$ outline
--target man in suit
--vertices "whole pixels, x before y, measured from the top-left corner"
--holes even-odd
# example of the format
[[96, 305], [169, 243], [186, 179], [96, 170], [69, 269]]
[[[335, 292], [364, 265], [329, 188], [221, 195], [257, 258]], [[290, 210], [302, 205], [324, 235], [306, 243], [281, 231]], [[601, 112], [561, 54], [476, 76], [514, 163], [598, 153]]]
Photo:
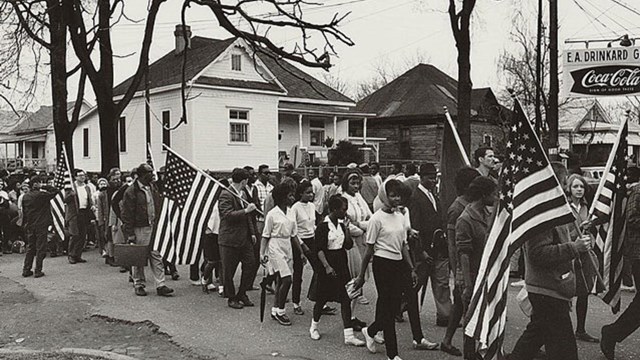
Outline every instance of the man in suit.
[[[224, 294], [228, 301], [228, 306], [235, 309], [241, 309], [246, 306], [253, 306], [246, 293], [252, 286], [254, 272], [257, 265], [252, 248], [257, 241], [258, 234], [252, 214], [257, 208], [254, 203], [246, 204], [240, 199], [244, 199], [243, 190], [247, 183], [249, 175], [245, 169], [235, 168], [232, 173], [232, 183], [228, 189], [221, 192], [218, 203], [220, 216], [219, 245], [223, 271]], [[236, 294], [233, 280], [238, 263], [242, 263], [242, 272], [240, 285]]]
[[[148, 246], [151, 242], [152, 229], [160, 216], [161, 204], [161, 197], [153, 181], [153, 168], [145, 162], [138, 167], [136, 172], [138, 176], [137, 180], [124, 191], [121, 206], [122, 229], [124, 237], [128, 243]], [[150, 266], [154, 277], [157, 295], [162, 296], [170, 296], [173, 290], [165, 285], [164, 267], [162, 257], [158, 251], [149, 249], [148, 254]], [[144, 267], [133, 266], [131, 270], [136, 296], [146, 296], [145, 283], [146, 283]]]
[[426, 285], [430, 277], [436, 308], [436, 325], [443, 327], [447, 326], [452, 304], [450, 299], [448, 247], [444, 234], [444, 228], [442, 210], [438, 200], [433, 192], [436, 182], [437, 171], [432, 163], [425, 163], [420, 168], [420, 183], [412, 194], [409, 206], [412, 228], [419, 232], [419, 241], [413, 244], [412, 251], [415, 257], [416, 268], [425, 270], [418, 272], [425, 277], [420, 280], [422, 285]]
[[90, 187], [86, 185], [86, 173], [81, 169], [75, 169], [73, 172], [75, 184], [73, 190], [66, 190], [64, 201], [66, 205], [65, 219], [70, 235], [68, 251], [68, 260], [70, 264], [82, 263], [87, 262], [81, 256], [87, 237], [87, 233], [91, 224], [92, 198]]
[[[244, 167], [248, 175], [247, 183], [242, 189], [244, 197], [248, 202], [256, 205], [257, 209], [261, 209], [261, 203], [258, 192], [258, 188], [256, 185], [257, 175], [253, 167], [248, 165]], [[256, 266], [254, 266], [254, 270], [252, 274], [252, 284], [257, 274], [260, 252], [260, 241], [256, 241], [253, 245], [254, 257]], [[258, 212], [254, 210], [251, 214], [251, 220], [254, 224], [255, 228], [257, 229], [257, 220]], [[259, 288], [252, 285], [251, 290], [258, 290]], [[256, 237], [259, 238], [259, 234], [256, 230]]]

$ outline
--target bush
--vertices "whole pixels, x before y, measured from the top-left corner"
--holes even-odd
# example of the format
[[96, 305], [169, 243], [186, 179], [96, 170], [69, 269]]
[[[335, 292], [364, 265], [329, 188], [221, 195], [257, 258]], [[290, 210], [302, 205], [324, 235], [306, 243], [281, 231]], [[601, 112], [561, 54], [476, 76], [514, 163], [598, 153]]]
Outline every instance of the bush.
[[345, 166], [350, 163], [354, 163], [358, 164], [363, 161], [364, 154], [359, 150], [357, 146], [346, 140], [340, 140], [337, 145], [335, 149], [329, 150], [329, 155], [328, 164], [331, 166]]

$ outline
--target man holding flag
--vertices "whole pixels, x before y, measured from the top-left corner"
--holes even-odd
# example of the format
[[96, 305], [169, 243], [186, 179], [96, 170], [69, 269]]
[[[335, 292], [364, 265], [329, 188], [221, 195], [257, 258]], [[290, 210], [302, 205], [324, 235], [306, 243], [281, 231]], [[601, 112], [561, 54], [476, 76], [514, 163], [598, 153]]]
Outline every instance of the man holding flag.
[[486, 359], [501, 358], [505, 332], [510, 256], [524, 243], [527, 271], [525, 280], [533, 309], [530, 323], [514, 349], [511, 359], [531, 359], [544, 344], [549, 359], [577, 359], [577, 349], [569, 312], [571, 299], [575, 293], [575, 278], [573, 270], [573, 261], [582, 252], [588, 251], [591, 245], [589, 236], [582, 236], [575, 242], [571, 242], [566, 225], [576, 221], [559, 181], [564, 181], [566, 170], [563, 165], [552, 168], [536, 135], [520, 104], [515, 100], [514, 115], [506, 148], [506, 157], [499, 183], [499, 200], [496, 207], [495, 218], [490, 228], [480, 265], [472, 299], [466, 315], [467, 322], [465, 333], [478, 339], [480, 346], [479, 350]]

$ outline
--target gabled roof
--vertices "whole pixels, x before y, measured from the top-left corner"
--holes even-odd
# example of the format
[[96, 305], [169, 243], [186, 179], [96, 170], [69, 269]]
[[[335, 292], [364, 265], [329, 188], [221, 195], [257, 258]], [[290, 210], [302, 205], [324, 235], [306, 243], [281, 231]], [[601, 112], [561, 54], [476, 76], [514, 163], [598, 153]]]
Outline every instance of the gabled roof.
[[[377, 113], [379, 118], [384, 117], [399, 117], [427, 115], [440, 115], [444, 113], [443, 106], [447, 106], [451, 115], [457, 115], [457, 81], [434, 66], [429, 64], [419, 64], [357, 103], [356, 111]], [[497, 104], [497, 100], [490, 88], [472, 89], [472, 110], [479, 112], [480, 108], [488, 101]]]
[[[22, 134], [30, 132], [43, 131], [48, 129], [52, 129], [53, 119], [53, 107], [49, 105], [42, 106], [36, 111], [27, 115], [14, 127], [9, 131], [13, 134]], [[67, 102], [67, 111], [73, 110], [74, 102]], [[89, 107], [89, 104], [83, 100], [83, 105]]]
[[[187, 81], [195, 80], [195, 83], [230, 87], [247, 88], [260, 90], [283, 91], [276, 84], [251, 82], [231, 79], [225, 79], [210, 77], [193, 79], [199, 74], [238, 39], [232, 38], [221, 40], [196, 36], [191, 39], [191, 46], [187, 54], [187, 62], [185, 74]], [[287, 91], [286, 97], [320, 100], [325, 100], [354, 103], [351, 99], [331, 88], [284, 60], [276, 60], [266, 55], [258, 53], [260, 59], [275, 76], [278, 81]], [[171, 51], [149, 66], [150, 89], [180, 84], [182, 79], [182, 67], [183, 57]], [[132, 82], [132, 76], [114, 88], [114, 96], [120, 96], [124, 94]], [[145, 85], [142, 81], [137, 90], [143, 91]]]
[[[582, 98], [580, 99], [574, 99], [569, 103], [561, 108], [559, 115], [559, 132], [609, 132], [614, 133], [618, 131], [621, 122], [613, 120], [609, 114], [600, 103], [597, 99], [592, 99]], [[629, 128], [630, 132], [636, 132], [640, 131], [640, 126], [633, 122], [629, 122]]]
[[18, 115], [12, 111], [8, 110], [0, 110], [0, 133], [8, 133], [12, 131], [25, 117], [31, 114], [27, 112], [19, 112], [19, 115]]

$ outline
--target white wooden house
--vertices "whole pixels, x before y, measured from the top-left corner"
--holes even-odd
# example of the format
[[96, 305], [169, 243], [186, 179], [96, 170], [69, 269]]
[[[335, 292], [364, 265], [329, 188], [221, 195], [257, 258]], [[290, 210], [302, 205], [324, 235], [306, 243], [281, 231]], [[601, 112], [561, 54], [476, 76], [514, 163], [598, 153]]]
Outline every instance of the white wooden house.
[[[203, 169], [223, 171], [247, 165], [267, 164], [272, 167], [279, 166], [279, 155], [288, 154], [294, 146], [305, 148], [312, 157], [326, 158], [327, 150], [323, 145], [325, 138], [348, 139], [348, 123], [350, 119], [361, 119], [374, 114], [358, 114], [351, 109], [356, 105], [352, 100], [283, 60], [276, 60], [263, 54], [254, 54], [243, 40], [234, 38], [222, 40], [191, 36], [189, 28], [185, 28], [190, 40], [185, 44], [180, 26], [176, 26], [176, 48], [149, 66], [149, 104], [151, 116], [151, 145], [155, 162], [161, 166], [165, 160], [163, 144], [167, 145]], [[145, 161], [146, 140], [144, 82], [118, 121], [119, 146], [121, 169], [129, 170]], [[75, 166], [88, 171], [99, 171], [101, 167], [98, 115], [95, 109], [81, 119], [74, 135]], [[187, 123], [179, 125], [182, 112], [181, 89], [183, 49], [189, 47], [187, 65], [185, 71], [189, 99], [186, 103]], [[114, 97], [121, 98], [131, 82], [130, 78], [114, 88]]]

